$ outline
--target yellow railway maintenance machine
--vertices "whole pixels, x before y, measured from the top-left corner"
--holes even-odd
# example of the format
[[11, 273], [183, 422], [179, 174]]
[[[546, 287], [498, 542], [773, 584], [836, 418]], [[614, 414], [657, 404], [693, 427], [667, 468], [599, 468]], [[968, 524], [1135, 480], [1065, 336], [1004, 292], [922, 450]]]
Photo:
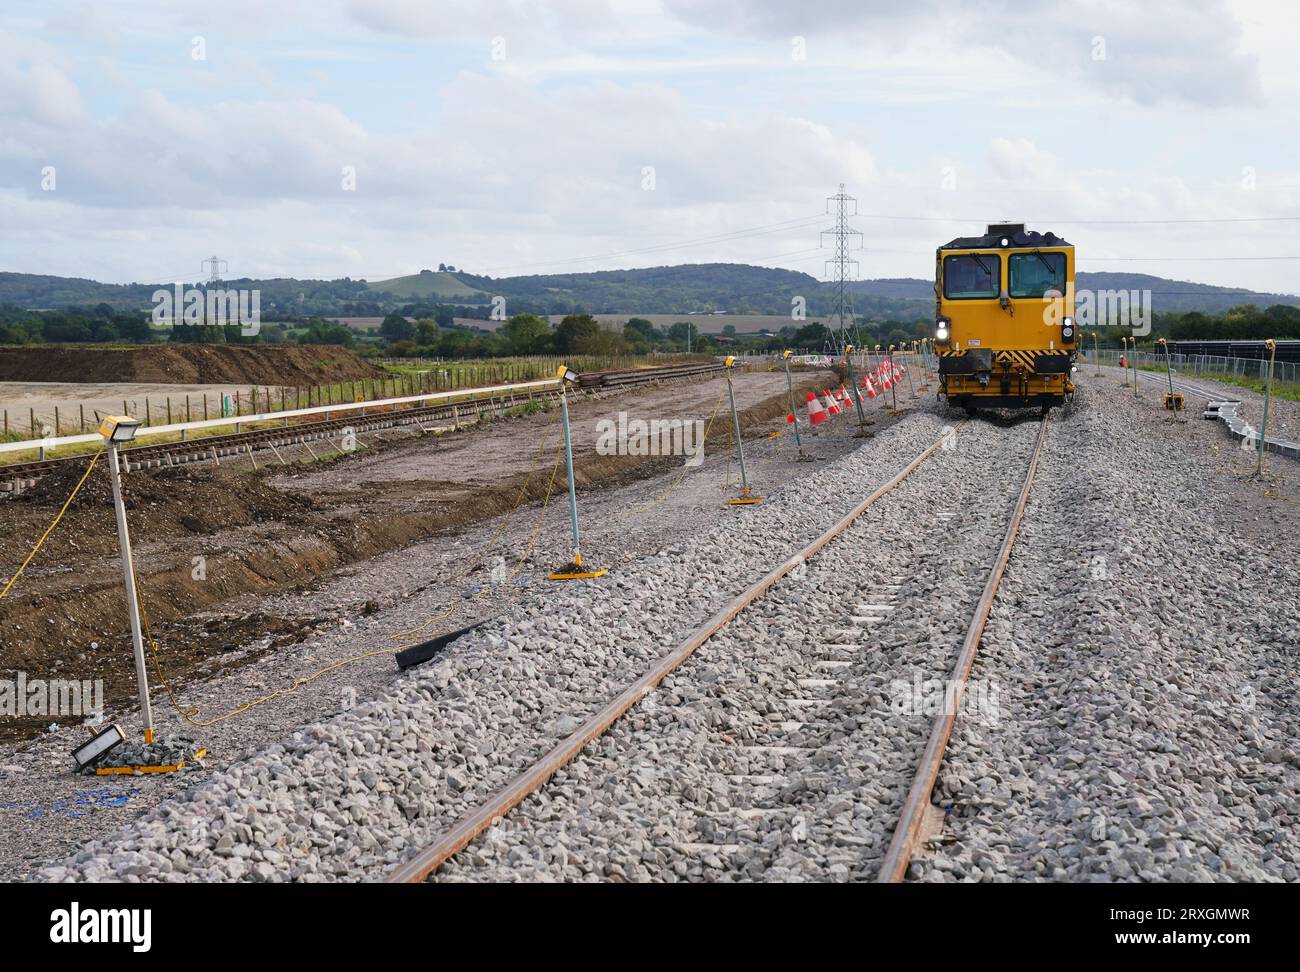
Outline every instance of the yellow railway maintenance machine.
[[1073, 375], [1078, 336], [1074, 318], [1075, 255], [1073, 246], [1051, 233], [1026, 232], [1024, 224], [993, 224], [983, 236], [954, 239], [936, 250], [936, 343], [939, 356], [940, 394], [972, 416], [981, 408], [1041, 408], [1044, 414], [1052, 407], [1065, 404], [1074, 393]]

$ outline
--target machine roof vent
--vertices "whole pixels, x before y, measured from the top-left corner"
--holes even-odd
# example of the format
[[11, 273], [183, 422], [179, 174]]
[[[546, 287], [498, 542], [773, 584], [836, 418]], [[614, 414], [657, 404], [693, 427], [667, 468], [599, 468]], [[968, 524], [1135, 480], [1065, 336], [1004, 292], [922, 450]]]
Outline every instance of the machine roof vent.
[[1023, 234], [1025, 229], [1025, 224], [1021, 223], [1004, 223], [1002, 224], [990, 224], [987, 230], [987, 234], [991, 236], [1015, 236], [1019, 234]]

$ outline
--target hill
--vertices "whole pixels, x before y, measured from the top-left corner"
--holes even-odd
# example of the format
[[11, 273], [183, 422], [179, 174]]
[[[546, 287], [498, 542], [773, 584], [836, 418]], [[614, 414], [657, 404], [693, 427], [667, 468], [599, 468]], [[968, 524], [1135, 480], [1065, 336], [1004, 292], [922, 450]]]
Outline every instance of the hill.
[[[834, 286], [803, 272], [741, 264], [712, 263], [581, 273], [536, 275], [496, 278], [430, 270], [372, 283], [348, 278], [321, 280], [287, 278], [230, 280], [224, 286], [260, 289], [264, 320], [313, 315], [332, 317], [380, 317], [395, 309], [409, 314], [413, 305], [453, 304], [485, 307], [493, 296], [504, 296], [509, 314], [524, 310], [550, 316], [581, 312], [618, 315], [756, 315], [787, 318], [800, 299], [808, 319], [828, 317], [836, 308]], [[116, 311], [149, 310], [153, 291], [171, 284], [104, 284], [89, 279], [0, 272], [0, 304], [29, 309], [50, 309], [105, 304]], [[1150, 290], [1157, 313], [1195, 311], [1213, 314], [1244, 303], [1300, 305], [1300, 296], [1258, 293], [1137, 273], [1079, 273], [1078, 287], [1096, 290]], [[912, 320], [933, 314], [932, 283], [921, 278], [892, 278], [852, 282], [853, 311], [870, 319]], [[714, 316], [712, 331], [725, 324]]]
[[466, 284], [453, 273], [425, 269], [416, 274], [368, 283], [366, 290], [379, 294], [387, 294], [400, 298], [413, 299], [432, 298], [438, 300], [464, 300], [477, 303], [486, 299], [488, 295]]

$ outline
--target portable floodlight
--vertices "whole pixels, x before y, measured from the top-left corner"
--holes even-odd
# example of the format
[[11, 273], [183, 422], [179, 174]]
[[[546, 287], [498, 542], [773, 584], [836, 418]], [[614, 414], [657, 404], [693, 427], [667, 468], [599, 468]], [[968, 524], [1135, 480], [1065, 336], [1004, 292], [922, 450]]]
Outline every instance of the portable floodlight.
[[579, 375], [563, 364], [557, 370], [557, 377], [563, 382], [560, 391], [563, 440], [566, 460], [573, 550], [573, 561], [551, 573], [548, 579], [555, 580], [589, 579], [601, 576], [607, 572], [607, 568], [592, 568], [583, 565], [580, 547], [580, 534], [577, 508], [570, 422], [566, 389], [568, 385], [578, 385]]
[[115, 747], [124, 742], [126, 738], [121, 728], [115, 724], [111, 724], [74, 751], [72, 754], [76, 770], [80, 771], [97, 762]]
[[128, 416], [120, 416], [108, 415], [103, 418], [97, 432], [107, 443], [116, 445], [132, 441], [140, 425], [140, 421]]
[[782, 356], [785, 360], [792, 356], [792, 351], [788, 350], [783, 350]]
[[145, 743], [152, 743], [154, 734], [140, 619], [140, 613], [133, 566], [129, 532], [124, 505], [118, 455], [120, 446], [133, 440], [140, 425], [139, 421], [129, 416], [108, 415], [102, 419], [98, 432], [105, 442], [109, 456], [109, 468], [118, 538], [135, 659]]
[[731, 505], [748, 505], [764, 502], [761, 497], [751, 496], [747, 478], [740, 427], [735, 402], [732, 374], [732, 370], [735, 360], [735, 356], [728, 356], [725, 360], [725, 375], [733, 422], [733, 429], [740, 469], [742, 488], [742, 493], [740, 497], [727, 501]]

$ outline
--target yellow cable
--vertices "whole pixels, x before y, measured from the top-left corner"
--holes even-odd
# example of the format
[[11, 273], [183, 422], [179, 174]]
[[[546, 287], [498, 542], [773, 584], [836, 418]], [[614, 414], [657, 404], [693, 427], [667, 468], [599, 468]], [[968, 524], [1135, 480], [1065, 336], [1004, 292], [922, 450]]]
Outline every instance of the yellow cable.
[[[173, 708], [186, 723], [199, 728], [206, 728], [241, 714], [275, 699], [292, 694], [304, 685], [355, 662], [382, 655], [388, 655], [421, 642], [420, 638], [398, 645], [362, 652], [348, 657], [305, 676], [296, 678], [286, 687], [238, 705], [233, 709], [207, 720], [196, 719], [197, 707], [186, 708], [182, 706], [162, 669], [158, 647], [152, 633], [142, 596], [138, 600], [144, 634], [149, 644], [155, 671]], [[552, 494], [563, 454], [562, 439], [539, 514], [528, 543], [507, 580], [513, 579], [534, 547], [544, 522], [544, 516]], [[424, 633], [438, 621], [444, 619], [455, 612], [451, 607], [446, 613], [428, 620], [422, 627], [388, 636], [393, 640], [419, 633]], [[507, 515], [511, 515], [521, 502], [524, 494], [522, 486], [516, 504]], [[499, 537], [504, 528], [495, 535]], [[137, 581], [137, 592], [141, 589]]]
[[46, 540], [61, 520], [75, 497], [86, 481], [100, 456], [105, 451], [103, 446], [99, 451], [94, 455], [81, 479], [71, 492], [57, 515], [42, 535], [18, 570], [11, 578], [0, 593], [0, 599], [4, 598], [42, 547]]

